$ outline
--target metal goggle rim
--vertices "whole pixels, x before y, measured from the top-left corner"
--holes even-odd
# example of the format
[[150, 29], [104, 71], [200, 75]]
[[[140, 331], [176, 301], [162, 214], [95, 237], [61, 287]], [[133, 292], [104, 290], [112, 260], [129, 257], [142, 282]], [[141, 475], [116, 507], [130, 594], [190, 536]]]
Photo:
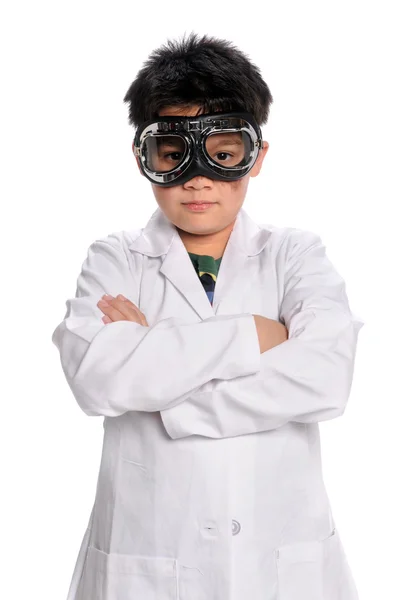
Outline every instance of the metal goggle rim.
[[[179, 128], [169, 133], [162, 132], [158, 133], [153, 133], [154, 125], [158, 129], [163, 129], [169, 124], [164, 121], [155, 121], [151, 123], [144, 128], [139, 136], [139, 144], [134, 146], [134, 155], [140, 158], [140, 163], [146, 174], [155, 182], [172, 181], [182, 174], [187, 169], [193, 158], [192, 146], [196, 143], [198, 146], [199, 152], [212, 170], [222, 175], [229, 173], [238, 173], [242, 172], [243, 175], [250, 170], [258, 155], [259, 150], [262, 146], [262, 139], [257, 133], [251, 123], [241, 116], [232, 116], [229, 118], [240, 118], [247, 123], [247, 127], [236, 127], [226, 128], [219, 124], [208, 125], [202, 121], [173, 121]], [[204, 141], [214, 132], [239, 132], [244, 131], [248, 133], [253, 143], [253, 148], [250, 152], [249, 161], [247, 165], [230, 167], [223, 167], [213, 161], [206, 151]], [[158, 172], [150, 170], [146, 165], [141, 154], [141, 147], [148, 137], [164, 137], [171, 136], [175, 137], [176, 135], [182, 137], [187, 144], [186, 153], [181, 163], [172, 170], [165, 172]], [[196, 124], [200, 127], [186, 129], [187, 122], [190, 125]], [[193, 135], [191, 131], [200, 132]]]

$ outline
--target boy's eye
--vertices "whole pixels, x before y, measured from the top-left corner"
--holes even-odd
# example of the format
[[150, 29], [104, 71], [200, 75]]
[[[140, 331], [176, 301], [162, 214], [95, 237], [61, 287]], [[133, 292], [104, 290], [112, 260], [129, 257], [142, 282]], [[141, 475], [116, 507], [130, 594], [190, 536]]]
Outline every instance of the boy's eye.
[[163, 158], [168, 158], [169, 156], [171, 160], [175, 160], [178, 161], [181, 159], [182, 153], [175, 151], [176, 152], [171, 152], [163, 155]]
[[232, 154], [225, 152], [219, 152], [216, 154], [217, 160], [218, 160], [222, 162], [227, 159], [224, 158], [220, 158], [220, 156], [227, 156], [232, 157]]

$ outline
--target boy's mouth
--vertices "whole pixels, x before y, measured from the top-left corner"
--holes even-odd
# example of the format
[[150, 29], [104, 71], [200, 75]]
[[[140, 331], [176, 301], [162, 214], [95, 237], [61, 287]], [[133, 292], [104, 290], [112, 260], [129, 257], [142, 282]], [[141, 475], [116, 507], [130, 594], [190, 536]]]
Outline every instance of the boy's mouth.
[[184, 202], [181, 204], [188, 205], [186, 204], [190, 205], [195, 204], [195, 205], [210, 204], [214, 204], [215, 202], [197, 201], [193, 201], [195, 202]]
[[198, 211], [196, 212], [204, 211], [211, 208], [215, 203], [213, 202], [209, 203], [205, 203], [201, 202], [202, 203], [183, 203], [189, 210]]

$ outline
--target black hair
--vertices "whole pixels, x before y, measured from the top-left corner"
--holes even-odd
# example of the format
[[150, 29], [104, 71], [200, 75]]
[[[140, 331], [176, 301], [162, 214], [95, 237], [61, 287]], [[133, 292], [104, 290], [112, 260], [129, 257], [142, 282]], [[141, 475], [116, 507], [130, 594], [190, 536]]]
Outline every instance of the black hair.
[[198, 34], [192, 32], [187, 39], [183, 38], [181, 42], [167, 40], [168, 45], [164, 45], [152, 52], [130, 86], [123, 101], [129, 104], [129, 124], [137, 127], [144, 122], [157, 116], [161, 108], [174, 105], [185, 107], [200, 105], [205, 113], [221, 111], [243, 111], [251, 113], [259, 125], [265, 124], [268, 118], [270, 105], [273, 101], [272, 95], [257, 66], [252, 63], [247, 55], [234, 46], [230, 41], [219, 39], [205, 35], [198, 39]]

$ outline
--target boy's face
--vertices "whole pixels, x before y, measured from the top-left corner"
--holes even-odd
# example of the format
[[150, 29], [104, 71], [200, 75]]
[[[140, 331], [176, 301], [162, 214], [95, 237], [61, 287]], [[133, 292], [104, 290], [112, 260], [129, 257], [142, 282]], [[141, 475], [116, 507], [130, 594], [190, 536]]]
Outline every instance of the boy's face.
[[[163, 213], [177, 228], [188, 233], [199, 235], [214, 234], [232, 226], [244, 201], [249, 183], [249, 178], [257, 176], [261, 169], [262, 163], [269, 146], [268, 142], [263, 142], [264, 147], [260, 150], [255, 164], [247, 175], [236, 181], [227, 182], [216, 180], [203, 176], [196, 176], [185, 183], [169, 187], [163, 187], [155, 184], [151, 184], [157, 202]], [[192, 106], [188, 108], [184, 108], [177, 106], [164, 107], [158, 112], [159, 116], [195, 116], [203, 112], [199, 106]], [[185, 202], [206, 201], [215, 204], [204, 211], [196, 212], [188, 208], [184, 204]]]

